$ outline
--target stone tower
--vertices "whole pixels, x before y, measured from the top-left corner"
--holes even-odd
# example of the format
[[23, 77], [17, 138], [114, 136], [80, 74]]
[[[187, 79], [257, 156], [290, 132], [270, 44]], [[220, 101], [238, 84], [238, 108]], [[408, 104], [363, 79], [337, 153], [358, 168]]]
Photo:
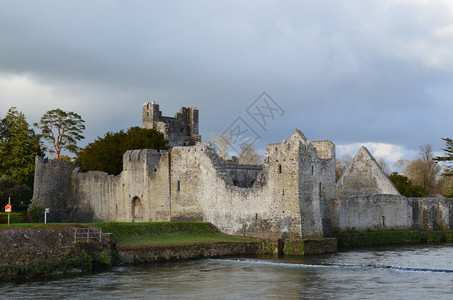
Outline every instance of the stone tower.
[[159, 108], [159, 104], [155, 102], [148, 102], [143, 105], [142, 128], [154, 129], [162, 133], [168, 141], [170, 147], [179, 146], [191, 146], [201, 141], [201, 137], [199, 134], [199, 114], [197, 108], [189, 107], [181, 107], [180, 112], [175, 115], [175, 117], [170, 117], [162, 116], [162, 113]]

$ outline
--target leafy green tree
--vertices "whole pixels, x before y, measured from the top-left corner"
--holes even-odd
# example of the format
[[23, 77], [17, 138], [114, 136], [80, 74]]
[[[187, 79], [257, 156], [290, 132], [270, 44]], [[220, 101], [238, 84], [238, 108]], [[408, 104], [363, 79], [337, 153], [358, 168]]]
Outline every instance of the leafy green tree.
[[441, 138], [445, 141], [446, 144], [445, 148], [441, 149], [443, 150], [445, 155], [443, 156], [439, 156], [433, 159], [439, 162], [446, 162], [443, 173], [441, 174], [444, 176], [453, 176], [453, 140], [450, 138]]
[[419, 185], [413, 184], [406, 176], [400, 175], [396, 172], [393, 172], [393, 173], [389, 175], [389, 179], [391, 180], [395, 187], [400, 193], [401, 194], [407, 197], [424, 197], [428, 195], [428, 194], [427, 190], [423, 187]]
[[22, 205], [28, 205], [32, 197], [32, 192], [30, 188], [25, 184], [19, 184], [12, 178], [6, 175], [0, 176], [0, 208], [4, 208], [8, 201], [10, 197], [13, 208]]
[[78, 153], [77, 159], [82, 163], [82, 168], [86, 171], [96, 170], [99, 171], [103, 171], [109, 174], [117, 175], [122, 172], [122, 161], [123, 155], [127, 150], [140, 149], [154, 149], [161, 150], [168, 149], [167, 142], [164, 137], [163, 134], [153, 129], [147, 129], [136, 127], [131, 127], [126, 133], [122, 130], [116, 133], [109, 132], [102, 138], [97, 138], [95, 142], [91, 143]]
[[1, 120], [0, 131], [0, 175], [7, 175], [14, 179], [20, 185], [25, 184], [32, 188], [34, 176], [34, 162], [37, 155], [42, 156], [39, 145], [39, 141], [37, 136], [27, 122], [24, 114], [20, 112], [14, 107], [11, 107], [4, 119]]
[[77, 114], [73, 112], [66, 112], [60, 109], [55, 109], [47, 112], [42, 116], [40, 122], [33, 124], [42, 131], [40, 136], [51, 145], [49, 146], [42, 144], [43, 149], [55, 154], [55, 158], [59, 158], [63, 149], [65, 149], [72, 153], [76, 154], [79, 150], [76, 143], [84, 138], [81, 134], [85, 128], [84, 123], [85, 121]]

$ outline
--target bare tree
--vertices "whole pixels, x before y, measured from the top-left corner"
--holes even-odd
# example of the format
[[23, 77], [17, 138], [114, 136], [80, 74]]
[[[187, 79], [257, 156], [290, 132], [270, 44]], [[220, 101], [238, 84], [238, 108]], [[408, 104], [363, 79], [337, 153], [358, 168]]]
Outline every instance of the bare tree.
[[223, 160], [227, 160], [228, 156], [228, 152], [227, 151], [231, 144], [231, 135], [230, 135], [226, 133], [215, 133], [211, 135], [211, 138], [214, 143], [217, 147], [219, 157], [223, 159]]
[[398, 159], [392, 166], [398, 170], [400, 174], [405, 175], [405, 170], [410, 161], [405, 159]]
[[412, 161], [406, 166], [405, 171], [408, 177], [412, 182], [425, 188], [429, 195], [434, 195], [439, 192], [438, 187], [437, 177], [440, 171], [441, 171], [441, 167], [433, 160], [433, 155], [432, 146], [427, 144], [420, 147], [420, 150], [418, 158]]
[[391, 174], [391, 170], [383, 157], [378, 157], [377, 160], [377, 162], [381, 169], [387, 176]]
[[255, 148], [253, 144], [244, 142], [239, 145], [240, 149], [239, 157], [239, 163], [244, 164], [248, 164], [257, 165], [262, 164], [263, 160], [263, 156], [258, 153]]
[[346, 169], [352, 161], [353, 159], [350, 155], [346, 154], [344, 154], [341, 158], [336, 160], [336, 181], [338, 181], [341, 177], [345, 171]]

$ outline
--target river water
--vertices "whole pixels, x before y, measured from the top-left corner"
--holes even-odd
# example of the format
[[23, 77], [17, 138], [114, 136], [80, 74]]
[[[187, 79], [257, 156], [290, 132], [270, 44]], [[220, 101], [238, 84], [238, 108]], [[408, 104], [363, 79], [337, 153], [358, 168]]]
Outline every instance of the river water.
[[453, 299], [453, 244], [410, 246], [370, 248], [317, 256], [272, 258], [252, 257], [212, 259], [180, 262], [117, 267], [105, 272], [64, 278], [18, 282], [0, 283], [0, 298], [19, 299], [188, 299], [365, 299]]

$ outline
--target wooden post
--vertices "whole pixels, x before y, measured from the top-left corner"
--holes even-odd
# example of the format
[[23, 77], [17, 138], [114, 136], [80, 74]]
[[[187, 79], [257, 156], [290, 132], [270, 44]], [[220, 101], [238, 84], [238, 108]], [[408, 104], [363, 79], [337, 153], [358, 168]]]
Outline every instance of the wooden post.
[[[10, 212], [8, 212], [8, 226], [10, 226]], [[8, 202], [9, 206], [11, 201], [10, 200], [10, 196]]]

